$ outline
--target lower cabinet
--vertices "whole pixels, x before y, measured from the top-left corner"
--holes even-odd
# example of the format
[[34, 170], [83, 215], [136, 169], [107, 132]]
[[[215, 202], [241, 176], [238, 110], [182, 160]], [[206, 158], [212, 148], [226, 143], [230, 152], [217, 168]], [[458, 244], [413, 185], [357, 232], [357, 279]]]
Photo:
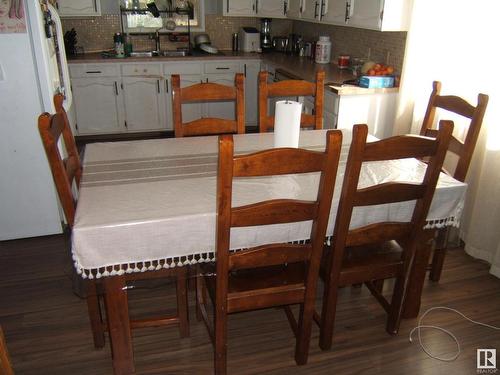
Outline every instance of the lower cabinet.
[[[190, 61], [147, 63], [110, 62], [101, 64], [85, 64], [77, 63], [69, 64], [75, 106], [76, 124], [75, 133], [79, 135], [106, 134], [132, 132], [162, 131], [173, 130], [171, 74], [179, 74], [181, 78], [181, 88], [202, 82], [211, 82], [233, 86], [236, 73], [245, 73], [246, 126], [256, 126], [258, 121], [258, 73], [260, 69], [260, 60], [227, 60], [218, 61]], [[183, 122], [187, 122], [203, 117], [235, 118], [235, 102], [218, 102], [214, 103], [196, 103], [182, 105]]]
[[116, 78], [102, 78], [72, 78], [71, 82], [77, 119], [76, 126], [77, 133], [83, 135], [90, 134], [111, 133], [124, 132], [123, 109], [121, 87], [119, 80]]
[[125, 125], [128, 131], [141, 131], [164, 130], [169, 127], [167, 125], [165, 109], [166, 101], [164, 93], [164, 84], [163, 79], [158, 78], [140, 77], [123, 77], [122, 80], [124, 105], [125, 111]]

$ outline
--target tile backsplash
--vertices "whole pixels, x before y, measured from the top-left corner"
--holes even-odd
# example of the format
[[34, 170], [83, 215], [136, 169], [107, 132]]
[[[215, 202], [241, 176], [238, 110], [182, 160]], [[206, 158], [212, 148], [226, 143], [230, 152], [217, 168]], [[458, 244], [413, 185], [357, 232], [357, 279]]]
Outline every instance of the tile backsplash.
[[389, 64], [395, 67], [396, 72], [401, 72], [403, 63], [406, 39], [407, 32], [385, 32], [341, 26], [326, 25], [300, 21], [293, 21], [293, 32], [302, 35], [306, 41], [316, 41], [320, 35], [329, 35], [332, 43], [332, 60], [335, 61], [339, 55], [349, 55], [352, 57], [368, 58], [373, 61], [381, 63]]
[[[397, 72], [401, 72], [403, 62], [406, 38], [406, 32], [384, 32], [339, 26], [325, 25], [300, 21], [272, 19], [271, 29], [273, 35], [286, 35], [292, 32], [302, 35], [304, 39], [313, 41], [318, 39], [319, 35], [329, 35], [332, 42], [332, 60], [335, 60], [338, 55], [347, 54], [353, 57], [368, 57], [372, 60], [393, 65]], [[64, 32], [73, 28], [77, 31], [78, 46], [83, 47], [85, 52], [95, 52], [113, 49], [113, 36], [116, 32], [120, 32], [120, 17], [117, 13], [98, 17], [76, 18], [69, 18], [63, 19], [63, 28]], [[231, 50], [231, 34], [239, 31], [242, 26], [250, 26], [259, 28], [259, 19], [252, 17], [225, 17], [217, 15], [206, 15], [205, 22], [206, 33], [210, 36], [212, 44], [222, 50]], [[149, 35], [131, 35], [131, 40], [135, 51], [153, 50], [155, 46], [154, 40], [149, 39]], [[169, 42], [166, 36], [161, 36], [162, 49], [174, 49], [179, 46], [185, 46], [185, 43], [175, 43]]]

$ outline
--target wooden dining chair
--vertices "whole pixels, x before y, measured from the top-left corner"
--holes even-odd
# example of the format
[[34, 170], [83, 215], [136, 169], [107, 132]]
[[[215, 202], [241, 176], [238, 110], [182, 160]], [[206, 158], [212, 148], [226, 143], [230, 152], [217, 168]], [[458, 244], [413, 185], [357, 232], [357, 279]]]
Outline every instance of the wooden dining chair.
[[[82, 173], [82, 167], [66, 113], [62, 106], [63, 96], [59, 94], [54, 97], [55, 108], [57, 112], [53, 114], [45, 113], [39, 116], [38, 125], [42, 141], [53, 177], [54, 182], [67, 223], [71, 230], [74, 224], [77, 201], [77, 195]], [[187, 304], [187, 274], [185, 266], [176, 268], [140, 273], [127, 274], [123, 276], [128, 281], [132, 281], [152, 278], [175, 277], [177, 284], [177, 313], [175, 317], [162, 317], [138, 320], [131, 320], [131, 328], [150, 326], [156, 326], [170, 324], [178, 324], [182, 338], [189, 335], [189, 328]], [[101, 306], [102, 290], [98, 280], [87, 280], [87, 288], [86, 299], [95, 347], [99, 348], [104, 346], [104, 334], [107, 329], [107, 325], [103, 319]], [[62, 133], [66, 157], [62, 158], [58, 145]]]
[[259, 76], [259, 132], [267, 132], [274, 129], [274, 116], [269, 115], [268, 98], [281, 97], [313, 96], [315, 100], [314, 105], [314, 113], [310, 114], [302, 113], [300, 122], [301, 128], [312, 128], [317, 130], [323, 128], [323, 111], [325, 71], [317, 71], [315, 82], [310, 82], [303, 80], [286, 80], [272, 83], [268, 83], [268, 71], [260, 71]]
[[[348, 157], [331, 246], [326, 247], [321, 277], [325, 284], [320, 322], [320, 347], [324, 350], [331, 348], [337, 301], [338, 287], [364, 282], [370, 291], [381, 304], [388, 314], [386, 331], [395, 335], [398, 331], [410, 273], [415, 255], [421, 246], [427, 246], [422, 240], [425, 236], [424, 226], [442, 165], [451, 136], [453, 125], [452, 121], [442, 121], [436, 139], [412, 135], [398, 136], [374, 142], [366, 143], [368, 129], [367, 125], [355, 125], [353, 129], [353, 138]], [[370, 186], [358, 186], [363, 168], [369, 168], [369, 162], [398, 159], [429, 157], [424, 177], [420, 183], [412, 183], [401, 181], [388, 181]], [[405, 222], [382, 221], [352, 229], [350, 227], [352, 213], [354, 208], [387, 204], [416, 200], [411, 218]], [[389, 278], [396, 278], [390, 303], [384, 298], [378, 280], [383, 280]]]
[[[468, 120], [468, 127], [463, 141], [452, 136], [448, 151], [454, 154], [458, 157], [454, 171], [444, 171], [460, 181], [465, 181], [468, 170], [479, 135], [483, 119], [489, 99], [488, 95], [482, 94], [478, 94], [477, 105], [474, 106], [458, 96], [444, 96], [440, 95], [441, 89], [441, 83], [434, 80], [432, 93], [431, 93], [421, 129], [420, 134], [427, 136], [435, 136], [437, 131], [434, 127], [435, 125], [436, 111], [440, 119], [447, 119], [446, 116], [452, 114], [458, 114]], [[430, 270], [429, 278], [433, 281], [439, 281], [441, 276], [447, 245], [448, 229], [444, 228], [437, 232], [436, 244]]]
[[[217, 186], [217, 213], [216, 264], [200, 264], [197, 280], [197, 312], [206, 324], [215, 347], [215, 374], [226, 374], [227, 328], [228, 314], [271, 307], [285, 306], [286, 313], [296, 337], [295, 360], [300, 365], [307, 362], [319, 266], [330, 210], [343, 134], [333, 129], [326, 134], [326, 151], [322, 152], [288, 148], [267, 150], [251, 154], [234, 156], [232, 135], [219, 137], [219, 156]], [[319, 186], [316, 200], [274, 199], [236, 207], [232, 206], [233, 182], [240, 178], [301, 173], [320, 172]], [[263, 245], [230, 253], [230, 236], [231, 228], [296, 222], [312, 220], [310, 241], [301, 244], [277, 243]], [[209, 322], [206, 307], [207, 293], [214, 305], [214, 326]], [[290, 304], [300, 304], [300, 316], [297, 324], [290, 309]]]
[[[245, 109], [244, 86], [244, 75], [238, 72], [235, 76], [235, 86], [230, 86], [209, 82], [204, 82], [181, 88], [181, 80], [179, 75], [172, 75], [171, 79], [172, 85], [172, 94], [173, 114], [175, 137], [210, 135], [216, 135], [228, 133], [236, 133], [241, 134], [245, 133]], [[188, 122], [183, 122], [182, 109], [182, 104], [193, 103], [217, 102], [218, 101], [235, 101], [235, 119], [204, 117]]]
[[3, 331], [1, 325], [0, 328], [0, 375], [14, 375], [14, 372], [12, 367], [12, 363], [8, 352]]

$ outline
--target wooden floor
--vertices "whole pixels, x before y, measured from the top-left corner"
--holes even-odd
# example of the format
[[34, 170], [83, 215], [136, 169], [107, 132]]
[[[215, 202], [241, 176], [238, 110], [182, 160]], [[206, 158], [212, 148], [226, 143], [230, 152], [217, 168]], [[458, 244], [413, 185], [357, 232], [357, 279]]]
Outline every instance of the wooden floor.
[[[229, 352], [228, 371], [232, 374], [476, 374], [476, 348], [496, 348], [500, 353], [500, 333], [468, 323], [457, 315], [435, 312], [426, 321], [452, 330], [460, 340], [462, 353], [457, 361], [450, 363], [440, 362], [427, 357], [416, 343], [409, 343], [407, 335], [417, 320], [403, 320], [399, 336], [391, 337], [384, 332], [384, 312], [364, 288], [342, 288], [333, 349], [322, 353], [318, 347], [318, 329], [314, 326], [308, 365], [297, 367], [293, 359], [294, 339], [283, 311], [275, 309], [231, 315], [229, 326]], [[103, 350], [94, 350], [86, 312], [85, 302], [72, 294], [70, 272], [71, 266], [63, 235], [14, 241], [0, 242], [0, 323], [4, 329], [16, 374], [95, 375], [112, 373], [109, 342]], [[458, 309], [475, 320], [500, 326], [500, 280], [488, 274], [488, 265], [467, 256], [460, 248], [449, 253], [442, 280], [439, 284], [427, 283], [423, 295], [423, 311], [433, 306], [448, 306]], [[190, 294], [191, 337], [180, 339], [176, 327], [156, 329], [151, 328], [134, 331], [133, 336], [136, 369], [138, 374], [210, 374], [212, 370], [212, 349], [205, 327], [194, 318], [194, 295]], [[150, 289], [138, 289], [130, 293], [132, 312], [138, 314], [144, 311], [171, 309], [175, 306], [172, 283], [167, 281], [160, 285], [149, 285]], [[456, 348], [450, 339], [433, 332], [426, 332], [423, 336], [431, 349], [440, 355], [451, 355]]]

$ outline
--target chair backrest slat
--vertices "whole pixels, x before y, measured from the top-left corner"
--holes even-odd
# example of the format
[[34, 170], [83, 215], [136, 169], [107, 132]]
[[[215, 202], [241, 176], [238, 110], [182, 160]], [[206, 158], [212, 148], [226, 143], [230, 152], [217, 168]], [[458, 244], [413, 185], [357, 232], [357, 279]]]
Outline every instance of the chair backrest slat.
[[233, 270], [249, 268], [254, 268], [272, 266], [287, 263], [285, 262], [292, 263], [306, 261], [310, 258], [312, 248], [310, 244], [271, 244], [269, 245], [261, 246], [246, 250], [242, 250], [230, 255], [229, 260], [229, 270]]
[[413, 200], [422, 198], [425, 193], [426, 185], [405, 183], [389, 182], [358, 190], [354, 198], [354, 206], [366, 206], [393, 203], [396, 202]]
[[256, 203], [254, 204], [233, 208], [231, 215], [231, 227], [238, 227], [276, 224], [311, 220], [317, 216], [318, 206], [316, 202], [300, 201], [289, 199], [280, 199]]
[[303, 80], [288, 80], [271, 83], [268, 83], [268, 72], [262, 70], [259, 74], [259, 132], [266, 132], [274, 128], [274, 117], [268, 114], [268, 99], [274, 97], [286, 97], [309, 96], [313, 96], [315, 101], [314, 106], [314, 114], [302, 114], [300, 124], [302, 128], [306, 128], [323, 129], [323, 113], [325, 74], [324, 70], [316, 72], [316, 82], [310, 82]]
[[[324, 156], [316, 152], [303, 149], [298, 149], [290, 148], [288, 149], [273, 149], [262, 151], [241, 157], [237, 155], [234, 159], [233, 168], [233, 175], [236, 177], [244, 177], [270, 175], [277, 175], [301, 173], [314, 172], [320, 171], [323, 166], [324, 160]], [[293, 162], [282, 162], [285, 160], [293, 160]]]
[[435, 151], [436, 144], [433, 140], [413, 135], [401, 135], [374, 142], [367, 143], [363, 153], [363, 161], [374, 161], [400, 159], [414, 157], [421, 158], [431, 154]]
[[[181, 88], [180, 76], [175, 74], [171, 76], [172, 88], [172, 99], [175, 137], [207, 135], [213, 135], [229, 133], [237, 133], [241, 134], [245, 133], [245, 110], [244, 87], [244, 75], [238, 72], [235, 76], [235, 86], [229, 86], [210, 82], [195, 84], [187, 87]], [[184, 103], [203, 102], [215, 102], [218, 101], [234, 101], [235, 109], [235, 119], [213, 118], [203, 118], [188, 122], [183, 122], [182, 111], [182, 106]]]
[[[470, 163], [477, 141], [489, 98], [486, 94], [478, 94], [477, 105], [474, 106], [458, 96], [440, 96], [441, 84], [439, 81], [433, 81], [433, 90], [430, 96], [426, 112], [422, 124], [420, 135], [435, 136], [436, 132], [433, 128], [437, 108], [460, 115], [470, 120], [466, 134], [463, 142], [453, 137], [448, 150], [458, 156], [458, 161], [452, 176], [459, 181], [464, 181], [467, 174]], [[442, 115], [440, 114], [440, 118], [446, 119], [446, 114]]]
[[385, 222], [383, 223], [372, 224], [364, 227], [351, 230], [346, 240], [346, 246], [361, 246], [367, 244], [378, 243], [382, 243], [389, 240], [394, 240], [403, 239], [409, 237], [413, 228], [412, 223], [403, 223]]

